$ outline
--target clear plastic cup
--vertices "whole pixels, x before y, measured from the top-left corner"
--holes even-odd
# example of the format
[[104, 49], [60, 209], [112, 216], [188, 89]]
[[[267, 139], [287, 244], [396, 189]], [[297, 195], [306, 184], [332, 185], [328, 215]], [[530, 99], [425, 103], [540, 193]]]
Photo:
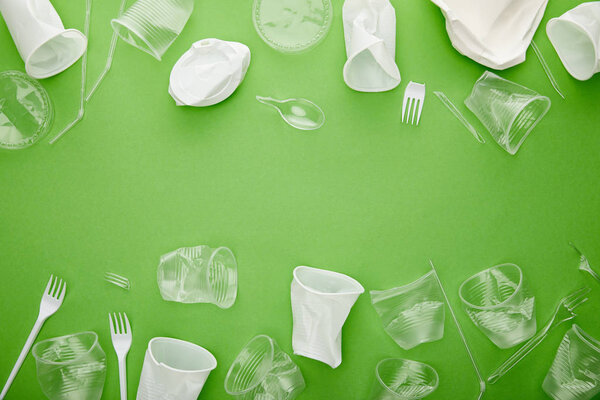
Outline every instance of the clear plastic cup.
[[500, 348], [505, 349], [516, 345], [528, 339], [536, 333], [535, 305], [535, 298], [530, 292], [525, 282], [522, 271], [517, 265], [508, 263], [489, 268], [469, 278], [460, 286], [459, 294], [465, 310], [471, 319], [490, 340]]
[[397, 358], [389, 358], [379, 362], [376, 367], [376, 381], [372, 388], [369, 400], [415, 400], [423, 398], [435, 391], [438, 386], [439, 378], [436, 370], [427, 364], [415, 361]]
[[221, 308], [230, 308], [235, 302], [237, 295], [237, 262], [231, 250], [226, 247], [211, 248], [205, 245], [182, 248], [161, 256], [157, 274], [158, 286], [164, 300], [186, 303], [212, 303]]
[[443, 338], [445, 313], [444, 299], [434, 275], [432, 271], [413, 282], [403, 286], [381, 291], [370, 291], [371, 299], [373, 306], [381, 318], [385, 330], [402, 349], [408, 350], [422, 343], [438, 340]]
[[101, 398], [106, 376], [106, 356], [99, 343], [97, 334], [93, 332], [84, 332], [50, 339], [36, 343], [31, 352], [36, 359], [37, 377], [43, 393], [51, 400], [97, 400]]
[[551, 397], [556, 400], [590, 400], [600, 393], [600, 342], [582, 330], [578, 325], [574, 324], [570, 330], [566, 333], [559, 347], [554, 361], [543, 383], [543, 390]]
[[549, 110], [551, 103], [549, 98], [516, 83], [506, 80], [491, 72], [486, 71], [475, 84], [470, 95], [465, 101], [466, 106], [472, 111], [487, 129], [500, 146], [512, 155], [516, 153], [531, 131]]
[[225, 379], [224, 387], [227, 393], [239, 400], [269, 400], [273, 399], [282, 400], [294, 400], [305, 388], [305, 381], [299, 368], [286, 353], [281, 350], [273, 339], [265, 335], [259, 335], [252, 339], [239, 353], [229, 370]]
[[121, 39], [160, 60], [166, 51], [182, 31], [188, 20], [193, 10], [194, 0], [138, 0], [119, 17], [111, 21], [112, 28], [118, 34]]

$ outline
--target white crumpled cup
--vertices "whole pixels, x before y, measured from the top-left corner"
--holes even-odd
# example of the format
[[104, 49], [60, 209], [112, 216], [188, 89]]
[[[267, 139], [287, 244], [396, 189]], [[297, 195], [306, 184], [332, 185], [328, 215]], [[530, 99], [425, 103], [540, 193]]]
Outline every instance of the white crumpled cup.
[[206, 349], [188, 342], [170, 338], [158, 337], [150, 340], [146, 353], [136, 399], [141, 400], [196, 400], [202, 389], [204, 384], [210, 373], [218, 365], [215, 357]]
[[342, 360], [341, 349], [341, 338], [342, 328], [351, 309], [360, 294], [364, 292], [363, 286], [354, 279], [341, 273], [303, 266], [299, 266], [294, 270], [291, 288], [291, 301], [293, 317], [293, 333], [292, 342], [294, 354], [303, 356], [323, 362], [334, 368], [340, 365]]
[[49, 0], [0, 0], [0, 12], [3, 16], [17, 48], [25, 64], [26, 73], [36, 79], [46, 78], [60, 73], [76, 62], [83, 54], [87, 46], [87, 38], [79, 31], [75, 29], [65, 29], [59, 16]]
[[553, 18], [547, 23], [546, 30], [548, 37], [567, 71], [575, 78], [579, 80], [588, 80], [596, 73], [600, 72], [600, 1], [581, 4], [557, 18]]
[[180, 107], [184, 105], [200, 107], [214, 105], [228, 98], [236, 89], [244, 78], [250, 63], [250, 49], [242, 43], [222, 41], [218, 39], [210, 38], [195, 42], [189, 50], [181, 56], [174, 66], [170, 76], [169, 93]]

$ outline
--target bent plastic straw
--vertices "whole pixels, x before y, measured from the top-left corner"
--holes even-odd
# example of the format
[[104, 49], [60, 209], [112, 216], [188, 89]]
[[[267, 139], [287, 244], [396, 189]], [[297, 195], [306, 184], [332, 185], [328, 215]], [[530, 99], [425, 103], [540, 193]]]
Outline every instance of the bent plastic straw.
[[478, 366], [467, 342], [466, 338], [458, 321], [444, 289], [437, 273], [437, 271], [432, 261], [430, 259], [429, 261], [432, 269], [434, 273], [435, 277], [444, 297], [461, 338], [476, 373], [479, 381], [480, 389], [478, 400], [481, 400], [486, 389], [486, 384], [483, 378]]
[[540, 50], [534, 41], [532, 39], [531, 46], [533, 50], [549, 80], [556, 92], [564, 99], [566, 98], [561, 91], [556, 80]]
[[[77, 117], [64, 128], [53, 138], [49, 142], [49, 144], [53, 144], [72, 128], [74, 126], [83, 119], [85, 108], [85, 101], [87, 62], [87, 56], [88, 52], [87, 46], [82, 58], [81, 84], [80, 95], [80, 103]], [[84, 27], [84, 35], [89, 39], [92, 0], [86, 0], [86, 11]]]
[[480, 135], [477, 131], [452, 102], [443, 92], [438, 91], [434, 91], [435, 95], [460, 122], [468, 129], [478, 142], [485, 143], [485, 141], [481, 134]]

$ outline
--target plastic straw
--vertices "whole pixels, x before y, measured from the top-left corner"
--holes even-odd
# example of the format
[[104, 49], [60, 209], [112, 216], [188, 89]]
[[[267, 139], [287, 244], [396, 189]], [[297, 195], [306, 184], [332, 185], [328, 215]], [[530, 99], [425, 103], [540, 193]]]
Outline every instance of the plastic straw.
[[438, 91], [434, 91], [435, 95], [460, 122], [468, 129], [478, 142], [485, 143], [485, 141], [481, 134], [480, 135], [477, 131], [452, 102], [443, 92]]
[[[52, 145], [79, 122], [83, 119], [85, 108], [85, 99], [87, 67], [87, 60], [88, 48], [87, 46], [82, 58], [81, 84], [79, 109], [77, 117], [70, 123], [58, 134], [48, 142]], [[84, 35], [89, 39], [92, 0], [86, 0], [86, 11], [84, 27]]]
[[532, 41], [531, 46], [533, 50], [549, 80], [556, 92], [565, 100], [565, 97], [561, 91], [556, 80], [540, 50], [534, 41]]

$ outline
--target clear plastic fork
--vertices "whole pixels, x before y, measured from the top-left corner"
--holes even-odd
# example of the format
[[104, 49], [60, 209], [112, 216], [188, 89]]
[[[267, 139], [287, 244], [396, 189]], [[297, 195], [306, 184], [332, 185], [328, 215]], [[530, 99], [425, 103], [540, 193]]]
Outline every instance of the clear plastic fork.
[[112, 313], [112, 316], [109, 312], [109, 321], [113, 346], [118, 359], [120, 388], [120, 396], [121, 400], [127, 400], [127, 385], [126, 362], [126, 358], [131, 346], [132, 340], [132, 330], [127, 315], [124, 313]]
[[39, 313], [37, 319], [31, 332], [18, 358], [0, 395], [0, 399], [4, 399], [10, 387], [39, 333], [45, 321], [59, 309], [64, 299], [66, 291], [66, 282], [52, 275], [45, 289], [40, 305]]
[[573, 310], [588, 300], [587, 294], [592, 290], [587, 287], [583, 287], [561, 299], [548, 323], [534, 336], [530, 339], [517, 351], [490, 375], [487, 380], [492, 384], [496, 382], [526, 356], [546, 338], [550, 331], [563, 323], [577, 317]]

